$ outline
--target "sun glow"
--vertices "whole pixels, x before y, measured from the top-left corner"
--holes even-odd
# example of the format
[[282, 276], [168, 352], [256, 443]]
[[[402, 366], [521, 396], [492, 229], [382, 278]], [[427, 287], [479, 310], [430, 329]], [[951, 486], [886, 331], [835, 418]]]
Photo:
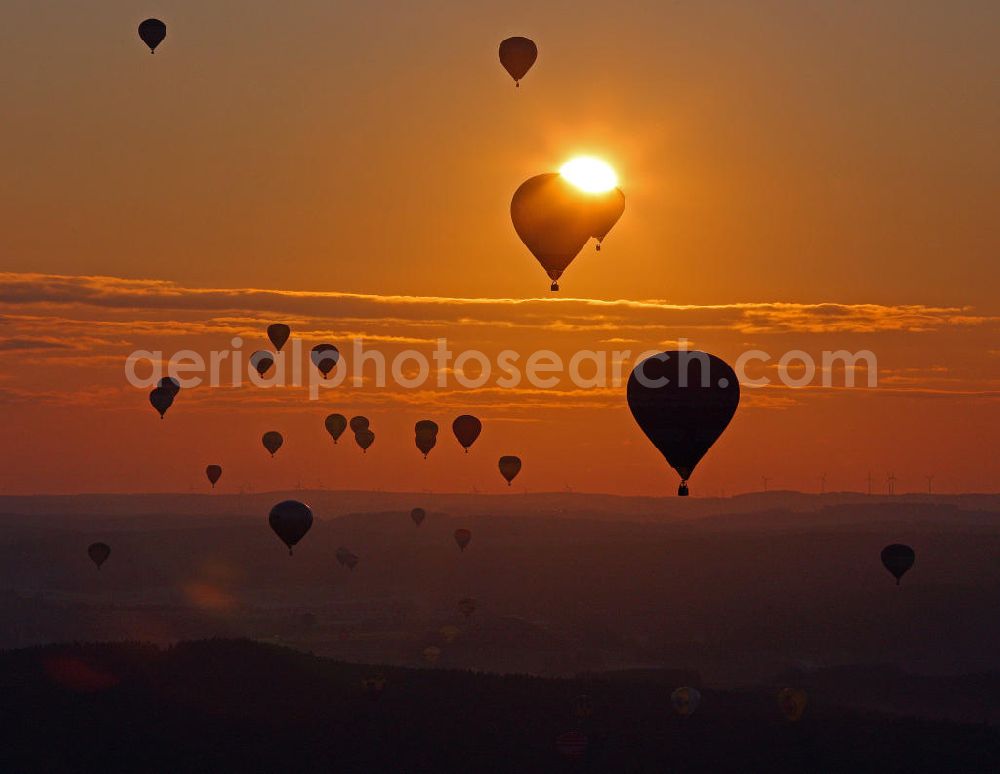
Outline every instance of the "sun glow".
[[560, 169], [560, 174], [570, 183], [579, 189], [587, 193], [603, 193], [618, 187], [618, 178], [613, 168], [605, 162], [595, 157], [581, 156], [567, 161]]

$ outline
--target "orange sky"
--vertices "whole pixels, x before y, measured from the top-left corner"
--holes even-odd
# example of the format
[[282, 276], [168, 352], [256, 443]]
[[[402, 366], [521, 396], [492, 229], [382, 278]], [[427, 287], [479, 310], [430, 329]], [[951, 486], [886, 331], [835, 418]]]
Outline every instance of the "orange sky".
[[[258, 349], [266, 323], [285, 319], [310, 345], [326, 339], [347, 351], [355, 333], [393, 353], [408, 347], [429, 352], [442, 335], [457, 349], [643, 350], [682, 338], [731, 360], [744, 350], [872, 349], [880, 360], [877, 389], [748, 390], [733, 425], [695, 474], [694, 494], [759, 488], [766, 473], [775, 487], [816, 489], [825, 470], [828, 488], [862, 488], [869, 469], [879, 480], [894, 469], [901, 489], [920, 490], [933, 472], [937, 491], [997, 491], [996, 432], [1000, 428], [998, 315], [1000, 72], [996, 3], [620, 2], [354, 4], [241, 2], [81, 4], [16, 0], [5, 5], [0, 45], [4, 82], [0, 195], [0, 415], [8, 441], [0, 478], [2, 491], [161, 491], [202, 487], [204, 464], [224, 464], [223, 488], [307, 486], [500, 490], [497, 455], [521, 453], [524, 488], [672, 493], [676, 479], [633, 425], [620, 390], [338, 390], [312, 403], [299, 390], [193, 390], [181, 396], [163, 424], [123, 376], [123, 360], [134, 348], [216, 350], [238, 334]], [[509, 226], [508, 204], [516, 185], [582, 151], [601, 155], [617, 166], [628, 207], [600, 254], [587, 247], [565, 274], [561, 300], [546, 299], [548, 280]], [[370, 415], [379, 440], [367, 458], [350, 445], [332, 450], [321, 420], [331, 410]], [[514, 33], [534, 37], [541, 51], [536, 66], [516, 90], [496, 61], [496, 43]], [[469, 410], [483, 417], [487, 429], [467, 460], [446, 431], [454, 415]], [[442, 442], [425, 464], [413, 446], [412, 423], [423, 417], [442, 424]], [[151, 58], [134, 35], [137, 22], [153, 13], [168, 22], [168, 38]], [[284, 429], [288, 445], [272, 463], [257, 443], [263, 429]]]

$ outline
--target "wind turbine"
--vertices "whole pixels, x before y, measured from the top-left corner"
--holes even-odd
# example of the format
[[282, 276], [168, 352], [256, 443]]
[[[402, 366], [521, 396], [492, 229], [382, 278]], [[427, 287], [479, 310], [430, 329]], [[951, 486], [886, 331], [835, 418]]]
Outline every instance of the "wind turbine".
[[925, 478], [927, 482], [927, 488], [928, 494], [932, 494], [932, 482], [934, 478], [934, 475], [926, 475]]
[[894, 473], [889, 473], [887, 476], [888, 494], [893, 496], [896, 479]]

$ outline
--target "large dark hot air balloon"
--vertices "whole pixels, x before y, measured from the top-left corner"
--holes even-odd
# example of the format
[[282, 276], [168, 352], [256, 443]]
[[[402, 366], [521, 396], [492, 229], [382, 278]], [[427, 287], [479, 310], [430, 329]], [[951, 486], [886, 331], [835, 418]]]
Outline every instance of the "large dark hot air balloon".
[[899, 585], [901, 578], [913, 565], [915, 561], [915, 552], [910, 546], [903, 544], [889, 544], [881, 551], [881, 560], [886, 569], [893, 575], [896, 580], [896, 584]]
[[411, 518], [418, 528], [426, 518], [426, 511], [422, 508], [418, 507], [411, 510]]
[[369, 418], [362, 416], [356, 416], [351, 418], [349, 425], [352, 432], [356, 434], [361, 431], [369, 429], [370, 423]]
[[274, 355], [270, 352], [265, 350], [261, 350], [253, 353], [249, 358], [249, 362], [261, 377], [274, 365]]
[[499, 46], [499, 57], [502, 65], [515, 82], [515, 85], [519, 87], [519, 81], [525, 76], [537, 59], [537, 46], [532, 40], [522, 37], [511, 37], [502, 41]]
[[454, 420], [452, 426], [453, 432], [456, 438], [467, 453], [472, 444], [477, 440], [482, 430], [482, 424], [480, 420], [474, 416], [470, 415], [461, 415]]
[[159, 414], [162, 420], [166, 412], [171, 406], [173, 402], [175, 393], [166, 387], [155, 387], [149, 394], [149, 402]]
[[417, 447], [422, 453], [425, 459], [431, 450], [435, 447], [438, 430], [438, 425], [434, 422], [430, 420], [421, 420], [416, 423], [415, 428], [415, 443]]
[[701, 696], [700, 692], [694, 688], [685, 686], [675, 689], [671, 694], [670, 699], [672, 707], [677, 714], [684, 717], [692, 715], [700, 704]]
[[347, 425], [347, 419], [343, 415], [334, 413], [327, 416], [324, 423], [327, 431], [332, 438], [335, 444], [346, 429]]
[[89, 558], [94, 562], [99, 570], [102, 564], [108, 559], [111, 551], [110, 547], [106, 544], [102, 542], [96, 542], [88, 546], [87, 550]]
[[206, 475], [211, 484], [212, 488], [213, 488], [220, 478], [222, 474], [222, 467], [215, 464], [206, 466]]
[[277, 352], [280, 352], [283, 346], [287, 341], [290, 335], [290, 329], [288, 325], [280, 323], [276, 323], [267, 326], [267, 335], [272, 344]]
[[454, 530], [454, 539], [461, 551], [464, 551], [468, 544], [470, 543], [472, 535], [470, 530], [462, 528]]
[[337, 549], [335, 556], [338, 562], [352, 571], [359, 561], [357, 555], [356, 555], [344, 546]]
[[156, 47], [166, 38], [166, 24], [159, 19], [149, 18], [140, 23], [138, 27], [138, 33], [140, 38], [150, 49], [151, 54], [155, 52]]
[[513, 480], [521, 470], [522, 464], [520, 458], [516, 456], [502, 456], [499, 460], [498, 466], [501, 474], [510, 487]]
[[311, 353], [311, 359], [313, 363], [324, 377], [324, 379], [328, 378], [329, 374], [337, 364], [339, 360], [339, 351], [335, 346], [328, 344], [320, 344], [313, 347]]
[[276, 452], [280, 449], [283, 444], [283, 436], [278, 431], [268, 431], [263, 434], [262, 439], [262, 443], [264, 447], [270, 454], [273, 457]]
[[355, 433], [355, 441], [365, 454], [367, 449], [372, 445], [375, 439], [375, 433], [369, 429], [365, 429]]
[[289, 550], [289, 555], [292, 555], [292, 549], [311, 528], [313, 521], [313, 515], [311, 509], [306, 505], [296, 500], [288, 500], [277, 503], [271, 510], [269, 516], [269, 524], [278, 537], [285, 543]]
[[592, 227], [591, 236], [597, 240], [596, 250], [600, 251], [603, 240], [621, 217], [625, 210], [625, 195], [620, 189], [616, 188], [606, 193], [594, 195], [590, 220]]
[[728, 426], [738, 406], [740, 394], [738, 381], [731, 367], [716, 356], [694, 351], [668, 351], [646, 359], [633, 370], [627, 385], [627, 401], [632, 414], [641, 429], [681, 477], [678, 494], [685, 497], [688, 493], [687, 482], [700, 460]]

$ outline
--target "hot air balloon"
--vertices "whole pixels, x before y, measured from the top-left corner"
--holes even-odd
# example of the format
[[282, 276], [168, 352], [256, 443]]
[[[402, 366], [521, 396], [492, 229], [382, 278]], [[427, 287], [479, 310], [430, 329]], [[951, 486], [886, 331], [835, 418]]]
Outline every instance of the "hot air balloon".
[[181, 388], [178, 380], [170, 376], [166, 376], [158, 379], [157, 387], [165, 389], [170, 392], [173, 397], [176, 397]]
[[338, 554], [338, 560], [342, 565], [347, 567], [352, 572], [359, 560], [357, 556], [353, 552], [345, 551], [342, 555]]
[[327, 431], [333, 439], [335, 445], [339, 438], [343, 433], [347, 426], [347, 419], [343, 415], [334, 413], [327, 416], [324, 423]]
[[175, 393], [168, 388], [164, 387], [155, 387], [149, 394], [149, 402], [159, 414], [162, 420], [167, 411], [173, 403]]
[[537, 46], [532, 40], [522, 37], [511, 37], [502, 41], [499, 46], [499, 58], [502, 65], [515, 82], [516, 87], [519, 87], [519, 82], [531, 68], [537, 58]]
[[87, 551], [90, 559], [94, 562], [99, 570], [102, 564], [108, 559], [111, 551], [110, 547], [106, 544], [102, 542], [96, 542], [88, 546]]
[[311, 528], [313, 521], [313, 515], [311, 509], [306, 505], [296, 500], [287, 500], [278, 503], [271, 510], [269, 516], [269, 524], [278, 537], [288, 546], [290, 557], [292, 554], [292, 549]]
[[325, 379], [337, 364], [339, 360], [339, 352], [335, 346], [328, 344], [320, 344], [313, 347], [311, 354], [311, 360]]
[[206, 466], [206, 475], [213, 488], [220, 478], [222, 474], [222, 467], [215, 464]]
[[425, 662], [429, 664], [435, 664], [439, 659], [442, 652], [440, 648], [436, 646], [428, 646], [422, 651], [422, 655]]
[[469, 618], [475, 611], [477, 606], [477, 602], [475, 598], [466, 597], [459, 600], [458, 604], [458, 608], [460, 612], [465, 618]]
[[365, 429], [355, 433], [355, 441], [365, 454], [367, 449], [372, 445], [375, 439], [375, 435], [373, 431]]
[[516, 456], [502, 456], [499, 460], [498, 466], [501, 474], [510, 487], [512, 481], [520, 472], [522, 465], [520, 458]]
[[470, 415], [461, 415], [454, 420], [452, 426], [453, 432], [457, 440], [467, 453], [472, 444], [477, 440], [482, 430], [482, 424], [480, 420], [474, 416]]
[[416, 423], [415, 428], [415, 443], [426, 459], [430, 451], [435, 447], [438, 430], [438, 426], [435, 422], [428, 420], [421, 420]]
[[780, 710], [787, 720], [791, 722], [796, 722], [801, 718], [805, 710], [807, 703], [807, 694], [803, 689], [786, 687], [779, 691], [777, 698]]
[[290, 335], [290, 329], [288, 325], [280, 323], [276, 323], [267, 326], [267, 335], [272, 344], [277, 352], [280, 352], [283, 346], [287, 341]]
[[581, 694], [574, 699], [573, 706], [573, 715], [579, 719], [583, 719], [590, 718], [594, 713], [594, 701], [589, 695]]
[[439, 631], [446, 643], [450, 644], [454, 642], [462, 631], [456, 626], [448, 624], [441, 627]]
[[356, 434], [361, 431], [369, 429], [370, 423], [369, 419], [363, 416], [356, 416], [351, 418], [349, 425], [352, 432]]
[[563, 176], [557, 173], [545, 173], [531, 178], [521, 184], [513, 196], [510, 207], [511, 217], [515, 230], [521, 240], [542, 266], [552, 281], [551, 290], [559, 290], [558, 281], [564, 271], [592, 236], [594, 229], [588, 218], [587, 196], [568, 182]]
[[596, 250], [600, 251], [603, 240], [621, 217], [625, 210], [625, 195], [620, 189], [616, 188], [604, 194], [595, 196], [590, 221], [592, 225], [591, 236], [597, 240]]
[[687, 482], [700, 460], [727, 427], [737, 408], [740, 396], [739, 384], [731, 367], [719, 358], [706, 353], [690, 351], [669, 351], [648, 358], [636, 366], [629, 378], [627, 386], [627, 401], [635, 421], [681, 478], [678, 494], [685, 497], [688, 493]]
[[692, 715], [699, 705], [701, 698], [701, 694], [697, 689], [685, 686], [675, 689], [671, 694], [670, 698], [672, 707], [677, 714], [681, 716], [688, 716]]
[[265, 449], [269, 452], [272, 457], [283, 446], [283, 436], [278, 431], [268, 431], [263, 434], [262, 439], [262, 443]]
[[467, 546], [470, 542], [472, 536], [471, 532], [467, 529], [460, 528], [455, 530], [454, 534], [454, 538], [461, 551], [464, 551]]
[[587, 736], [581, 731], [573, 730], [559, 735], [556, 739], [556, 748], [559, 754], [564, 757], [573, 759], [580, 758], [585, 755], [589, 744]]
[[253, 353], [249, 359], [250, 363], [262, 378], [274, 363], [274, 356], [270, 351], [261, 350]]
[[138, 33], [140, 38], [150, 49], [151, 54], [155, 52], [155, 48], [166, 38], [166, 25], [160, 20], [153, 18], [149, 18], [140, 23], [138, 27]]
[[881, 553], [881, 560], [886, 569], [895, 577], [898, 586], [902, 577], [913, 565], [915, 561], [915, 552], [910, 546], [903, 544], [892, 544], [886, 546]]
[[411, 510], [411, 518], [418, 528], [422, 523], [426, 517], [426, 511], [422, 508], [418, 507]]

